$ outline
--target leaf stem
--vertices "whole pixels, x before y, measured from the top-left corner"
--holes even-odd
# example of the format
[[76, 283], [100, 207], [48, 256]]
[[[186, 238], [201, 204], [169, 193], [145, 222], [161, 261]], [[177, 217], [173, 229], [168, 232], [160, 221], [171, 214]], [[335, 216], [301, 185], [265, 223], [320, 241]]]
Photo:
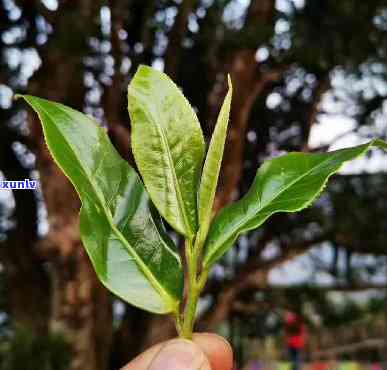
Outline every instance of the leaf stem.
[[196, 312], [197, 303], [198, 295], [197, 297], [196, 286], [197, 262], [195, 257], [196, 253], [194, 251], [192, 240], [187, 239], [185, 245], [185, 249], [187, 265], [187, 271], [188, 275], [187, 277], [188, 283], [187, 300], [184, 308], [183, 317], [182, 329], [180, 334], [183, 338], [190, 339], [192, 338], [193, 325]]
[[173, 314], [173, 316], [175, 320], [175, 327], [177, 332], [180, 338], [181, 337], [182, 337], [182, 319], [179, 311]]
[[184, 309], [181, 326], [179, 332], [179, 336], [188, 339], [192, 339], [192, 335], [194, 326], [198, 302], [200, 294], [203, 289], [208, 277], [208, 271], [203, 271], [199, 276], [198, 269], [198, 265], [200, 261], [203, 245], [202, 239], [198, 237], [200, 233], [199, 232], [193, 245], [192, 240], [186, 240], [185, 250], [186, 254], [188, 278], [188, 284], [187, 301]]

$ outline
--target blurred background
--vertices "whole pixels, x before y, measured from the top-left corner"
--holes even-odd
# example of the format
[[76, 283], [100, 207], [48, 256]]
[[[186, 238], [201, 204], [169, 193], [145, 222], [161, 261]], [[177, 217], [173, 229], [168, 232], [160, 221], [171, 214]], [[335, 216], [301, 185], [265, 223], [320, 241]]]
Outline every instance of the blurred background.
[[[210, 137], [221, 104], [227, 90], [226, 75], [231, 74], [234, 90], [230, 128], [216, 204], [217, 209], [245, 194], [262, 160], [291, 151], [326, 151], [361, 143], [370, 138], [387, 138], [387, 1], [383, 0], [69, 0], [0, 0], [0, 178], [9, 180], [38, 179], [41, 185], [37, 191], [0, 191], [0, 369], [116, 370], [148, 346], [175, 335], [173, 324], [169, 317], [151, 315], [126, 304], [113, 296], [99, 284], [81, 244], [78, 229], [79, 202], [72, 187], [50, 158], [36, 117], [22, 103], [13, 101], [14, 92], [25, 92], [61, 102], [92, 115], [107, 128], [110, 138], [123, 157], [133, 163], [130, 147], [130, 124], [126, 106], [126, 88], [140, 62], [166, 72], [176, 81], [197, 111], [206, 137]], [[304, 367], [319, 369], [336, 366], [341, 369], [385, 369], [387, 358], [387, 156], [375, 151], [343, 168], [331, 181], [317, 202], [301, 214], [278, 214], [256, 231], [243, 236], [232, 251], [215, 267], [200, 304], [198, 330], [216, 331], [227, 337], [234, 347], [237, 369], [290, 369], [287, 353], [290, 338], [298, 333], [288, 328], [292, 319], [302, 323]]]

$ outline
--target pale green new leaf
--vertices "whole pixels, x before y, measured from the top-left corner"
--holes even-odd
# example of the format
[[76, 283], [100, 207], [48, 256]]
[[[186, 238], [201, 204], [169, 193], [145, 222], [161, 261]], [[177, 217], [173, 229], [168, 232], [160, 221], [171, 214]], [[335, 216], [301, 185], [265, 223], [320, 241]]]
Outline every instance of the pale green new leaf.
[[230, 77], [228, 75], [228, 83], [229, 89], [221, 108], [213, 134], [210, 143], [203, 169], [199, 191], [199, 205], [198, 210], [199, 214], [200, 236], [204, 239], [207, 234], [211, 219], [213, 206], [223, 155], [227, 132], [232, 96], [232, 85]]
[[198, 228], [197, 215], [197, 201], [198, 183], [204, 155], [204, 139], [197, 116], [180, 90], [165, 74], [146, 66], [140, 66], [133, 78], [128, 89], [128, 108], [131, 120], [132, 132], [132, 148], [135, 160], [151, 198], [161, 214], [174, 229], [188, 238], [192, 238]]
[[249, 191], [241, 200], [224, 208], [214, 220], [209, 232], [205, 247], [204, 267], [207, 269], [217, 261], [234, 243], [239, 235], [260, 226], [268, 217], [277, 212], [295, 212], [306, 208], [321, 192], [330, 176], [337, 172], [345, 162], [352, 160], [361, 155], [372, 147], [379, 147], [387, 150], [387, 144], [380, 140], [375, 140], [366, 144], [355, 147], [324, 153], [311, 154], [307, 153], [291, 153], [265, 162], [259, 170]]
[[148, 196], [137, 174], [119, 155], [111, 143], [105, 130], [91, 118], [64, 105], [31, 96], [22, 96], [39, 115], [48, 147], [55, 161], [74, 185], [82, 202], [80, 217], [81, 238], [99, 278], [106, 287], [126, 301], [141, 308], [157, 313], [165, 313], [176, 311], [182, 296], [183, 274], [180, 259], [172, 241], [158, 225], [158, 221], [152, 215]]

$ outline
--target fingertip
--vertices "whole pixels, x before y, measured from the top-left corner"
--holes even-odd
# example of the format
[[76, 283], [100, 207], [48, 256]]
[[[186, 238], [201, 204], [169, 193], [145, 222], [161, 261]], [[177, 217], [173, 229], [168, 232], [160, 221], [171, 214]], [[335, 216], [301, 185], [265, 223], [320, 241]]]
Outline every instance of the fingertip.
[[233, 353], [232, 348], [228, 341], [222, 337], [216, 334], [210, 333], [197, 333], [193, 335], [193, 341], [201, 348], [208, 358], [211, 366], [211, 370], [232, 370], [233, 366]]
[[136, 357], [123, 367], [119, 370], [146, 370], [149, 366], [152, 361], [155, 357], [160, 351], [165, 344], [166, 343], [160, 343], [150, 348]]
[[198, 344], [192, 341], [183, 339], [173, 339], [150, 348], [132, 361], [120, 370], [201, 370], [213, 370], [205, 352]]

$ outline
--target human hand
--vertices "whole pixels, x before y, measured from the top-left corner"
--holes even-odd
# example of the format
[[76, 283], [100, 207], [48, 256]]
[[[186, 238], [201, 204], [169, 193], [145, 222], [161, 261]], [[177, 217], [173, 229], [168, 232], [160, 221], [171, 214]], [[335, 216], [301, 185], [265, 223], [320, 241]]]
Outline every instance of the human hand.
[[202, 333], [198, 334], [194, 334], [192, 341], [181, 339], [175, 339], [155, 345], [137, 357], [125, 366], [122, 370], [232, 370], [233, 366], [233, 356], [230, 344], [224, 339], [218, 335], [207, 333]]

